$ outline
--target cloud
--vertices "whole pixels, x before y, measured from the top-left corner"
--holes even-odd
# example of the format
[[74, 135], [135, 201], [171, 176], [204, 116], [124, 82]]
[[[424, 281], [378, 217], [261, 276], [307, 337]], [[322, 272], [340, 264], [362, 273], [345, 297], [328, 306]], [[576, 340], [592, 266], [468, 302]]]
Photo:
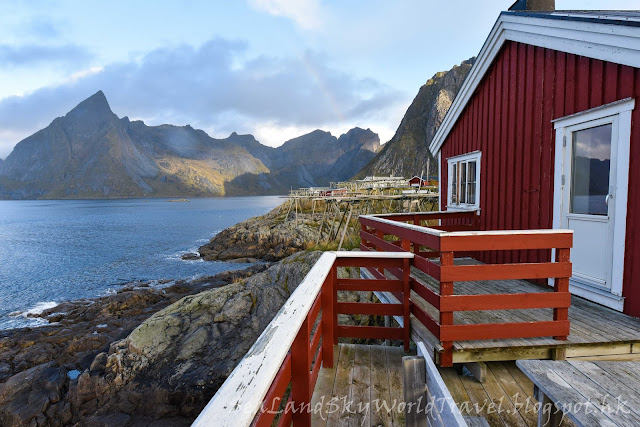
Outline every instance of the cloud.
[[303, 29], [316, 29], [322, 26], [324, 18], [324, 13], [320, 6], [319, 0], [249, 0], [249, 4], [255, 9], [268, 13], [275, 16], [280, 16], [288, 18], [292, 20]]
[[50, 46], [38, 44], [29, 44], [20, 46], [16, 46], [5, 44], [0, 44], [0, 63], [5, 67], [22, 67], [33, 66], [48, 63], [73, 67], [87, 63], [91, 59], [92, 55], [83, 47], [73, 44], [69, 44], [58, 46]]
[[[171, 123], [181, 125], [187, 124], [204, 129], [217, 136], [222, 132], [251, 132], [263, 125], [262, 129], [312, 129], [358, 122], [370, 128], [370, 121], [385, 115], [385, 111], [394, 107], [403, 96], [396, 90], [372, 79], [358, 77], [332, 66], [324, 55], [310, 51], [298, 57], [259, 56], [246, 59], [247, 47], [245, 42], [213, 39], [196, 48], [184, 45], [154, 50], [137, 61], [114, 64], [77, 73], [58, 86], [42, 88], [23, 96], [12, 96], [0, 100], [0, 136], [21, 134], [25, 137], [48, 124], [55, 117], [64, 114], [81, 101], [99, 90], [103, 90], [116, 114], [144, 120], [150, 124]], [[0, 158], [8, 146], [19, 141], [0, 140]], [[274, 136], [273, 131], [263, 133]]]

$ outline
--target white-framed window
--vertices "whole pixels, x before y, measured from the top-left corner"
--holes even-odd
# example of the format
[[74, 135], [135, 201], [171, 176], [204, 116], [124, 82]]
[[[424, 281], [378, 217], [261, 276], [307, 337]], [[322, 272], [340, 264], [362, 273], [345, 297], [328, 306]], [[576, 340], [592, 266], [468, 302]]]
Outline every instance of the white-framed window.
[[479, 209], [480, 203], [480, 179], [481, 151], [474, 152], [448, 158], [448, 202], [447, 207], [454, 209]]

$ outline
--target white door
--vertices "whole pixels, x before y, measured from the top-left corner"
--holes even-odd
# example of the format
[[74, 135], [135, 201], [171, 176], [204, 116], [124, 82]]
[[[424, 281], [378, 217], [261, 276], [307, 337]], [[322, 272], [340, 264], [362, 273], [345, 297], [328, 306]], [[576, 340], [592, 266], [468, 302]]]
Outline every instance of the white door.
[[612, 285], [614, 212], [615, 205], [614, 201], [616, 185], [617, 115], [583, 123], [565, 128], [563, 145], [564, 149], [561, 222], [562, 228], [574, 229], [574, 243], [571, 253], [571, 260], [573, 264], [573, 282], [610, 292]]
[[556, 136], [554, 184], [554, 196], [553, 227], [557, 229], [570, 229], [574, 231], [574, 237], [571, 258], [573, 265], [573, 275], [570, 281], [570, 292], [620, 311], [624, 308], [623, 285], [627, 214], [631, 125], [631, 115], [636, 103], [632, 97], [581, 112], [553, 120]]

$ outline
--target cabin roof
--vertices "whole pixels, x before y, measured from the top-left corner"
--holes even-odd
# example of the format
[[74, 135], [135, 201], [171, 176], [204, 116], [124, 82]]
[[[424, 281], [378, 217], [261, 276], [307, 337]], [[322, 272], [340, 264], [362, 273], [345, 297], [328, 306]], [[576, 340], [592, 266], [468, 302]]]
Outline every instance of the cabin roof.
[[633, 67], [640, 68], [640, 11], [505, 11], [500, 14], [461, 88], [429, 146], [430, 151], [435, 155], [441, 148], [448, 135], [497, 55], [506, 41], [512, 41], [616, 63]]
[[637, 27], [640, 26], [640, 11], [626, 11], [604, 10], [597, 11], [591, 10], [586, 11], [578, 10], [567, 10], [563, 11], [504, 11], [500, 13], [503, 15], [525, 16], [535, 18], [540, 18], [561, 20], [568, 21], [578, 21], [596, 23], [600, 23], [612, 25], [620, 25]]

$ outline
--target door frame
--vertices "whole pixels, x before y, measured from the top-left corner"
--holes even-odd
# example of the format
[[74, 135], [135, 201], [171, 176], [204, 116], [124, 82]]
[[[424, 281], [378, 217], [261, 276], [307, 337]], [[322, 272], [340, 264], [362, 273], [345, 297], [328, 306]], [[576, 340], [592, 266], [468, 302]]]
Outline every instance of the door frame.
[[[631, 134], [631, 113], [635, 106], [635, 99], [628, 98], [553, 120], [556, 137], [555, 146], [554, 181], [553, 229], [562, 229], [562, 216], [564, 200], [563, 193], [563, 181], [565, 154], [565, 145], [570, 142], [569, 128], [573, 126], [587, 123], [601, 119], [616, 117], [613, 121], [612, 138], [617, 135], [617, 140], [612, 142], [612, 148], [617, 145], [617, 152], [612, 154], [612, 162], [615, 156], [615, 188], [612, 200], [614, 204], [612, 217], [613, 223], [611, 281], [611, 292], [584, 284], [570, 281], [570, 291], [577, 295], [619, 311], [623, 311], [624, 299], [622, 294], [623, 286], [628, 188], [630, 140]], [[570, 185], [570, 177], [565, 177], [566, 185]]]

